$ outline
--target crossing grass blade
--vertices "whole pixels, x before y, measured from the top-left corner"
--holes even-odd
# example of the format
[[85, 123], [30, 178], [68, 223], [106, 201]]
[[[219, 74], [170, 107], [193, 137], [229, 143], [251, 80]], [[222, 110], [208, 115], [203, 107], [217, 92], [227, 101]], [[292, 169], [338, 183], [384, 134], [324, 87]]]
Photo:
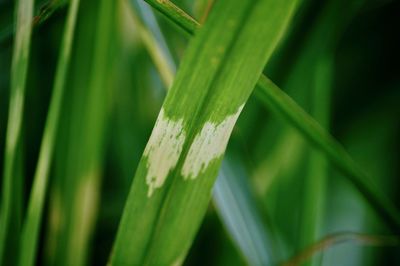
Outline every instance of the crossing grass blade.
[[[148, 6], [143, 6], [144, 3], [134, 0], [133, 4], [135, 8], [131, 8], [132, 17], [135, 23], [136, 28], [158, 71], [166, 89], [170, 88], [176, 71], [176, 67], [173, 61], [171, 53], [167, 49], [166, 42], [160, 31], [156, 20], [153, 13], [150, 13], [151, 11]], [[135, 10], [139, 10], [136, 14]]]
[[238, 162], [228, 158], [223, 161], [222, 166], [213, 190], [213, 201], [219, 215], [227, 231], [232, 238], [235, 244], [243, 255], [249, 265], [273, 265], [276, 261], [276, 257], [270, 240], [264, 227], [260, 214], [257, 209], [257, 203], [252, 194], [248, 182], [248, 178]]
[[[349, 180], [358, 190], [375, 211], [385, 222], [388, 227], [395, 232], [400, 232], [400, 214], [394, 204], [376, 186], [372, 181], [371, 177], [362, 170], [346, 151], [340, 143], [336, 140], [295, 102], [268, 78], [264, 75], [261, 75], [257, 83], [257, 87], [254, 91], [254, 96], [258, 98], [272, 112], [286, 121], [299, 130], [302, 135], [318, 148], [322, 150], [329, 159]], [[200, 24], [196, 22], [182, 10], [169, 1], [144, 0], [160, 11], [190, 35], [194, 35]]]
[[[152, 49], [149, 53], [153, 58], [156, 64], [158, 60], [165, 60], [165, 62], [157, 67], [160, 72], [160, 75], [166, 77], [161, 77], [167, 81], [169, 81], [170, 74], [168, 72], [164, 73], [165, 69], [161, 68], [163, 67], [171, 69], [168, 71], [175, 75], [176, 69], [176, 65], [172, 55], [167, 44], [167, 41], [160, 28], [158, 22], [152, 9], [148, 4], [141, 0], [132, 0], [130, 1], [133, 5], [132, 11], [137, 10], [137, 14], [140, 18], [143, 24], [144, 31], [149, 31], [149, 36], [153, 36], [156, 44], [152, 45], [150, 42], [146, 44], [147, 49]], [[166, 84], [168, 89], [172, 83], [172, 79], [171, 82]], [[141, 36], [144, 42], [148, 39], [144, 36]], [[157, 54], [158, 51], [163, 52], [162, 56]]]
[[150, 0], [144, 0], [147, 2], [151, 5], [156, 9], [158, 10], [172, 21], [179, 26], [179, 28], [189, 35], [193, 35], [196, 30], [200, 25], [198, 22], [169, 0], [164, 1]]
[[346, 232], [340, 232], [326, 236], [315, 243], [311, 244], [294, 256], [287, 261], [281, 264], [283, 266], [290, 266], [303, 265], [314, 256], [318, 253], [326, 250], [336, 245], [343, 244], [349, 242], [354, 242], [354, 244], [370, 246], [398, 246], [400, 242], [398, 236], [392, 235], [371, 235], [362, 233]]
[[265, 77], [260, 78], [263, 88], [268, 88], [268, 93], [264, 90], [258, 90], [254, 92], [258, 94], [259, 99], [269, 106], [270, 110], [275, 114], [290, 122], [294, 126], [310, 141], [324, 152], [332, 163], [348, 178], [370, 204], [378, 215], [382, 218], [391, 229], [396, 232], [400, 230], [400, 221], [398, 211], [392, 202], [383, 194], [382, 194], [372, 182], [370, 177], [361, 169], [357, 165], [342, 146], [332, 137], [311, 117], [288, 96], [269, 80]]
[[14, 233], [20, 231], [20, 221], [22, 206], [22, 175], [18, 174], [19, 171], [17, 163], [18, 151], [21, 140], [21, 130], [23, 118], [24, 103], [29, 57], [29, 50], [31, 37], [34, 0], [20, 0], [16, 2], [16, 32], [14, 44], [11, 71], [11, 83], [9, 109], [7, 125], [5, 155], [4, 164], [1, 207], [0, 224], [0, 265], [12, 264], [15, 263], [16, 253], [18, 245], [18, 235]]
[[63, 37], [61, 50], [57, 68], [52, 97], [45, 126], [37, 165], [32, 188], [28, 204], [28, 209], [22, 231], [19, 260], [19, 265], [24, 266], [35, 265], [36, 252], [38, 245], [38, 237], [40, 230], [40, 226], [42, 218], [45, 198], [46, 194], [50, 167], [59, 123], [63, 95], [64, 93], [67, 73], [69, 65], [77, 14], [78, 12], [79, 0], [71, 0], [70, 6]]
[[181, 264], [184, 259], [199, 226], [210, 199], [212, 186], [214, 182], [232, 129], [263, 68], [287, 25], [295, 7], [295, 1], [217, 1], [204, 26], [189, 45], [174, 83], [165, 100], [154, 129], [137, 170], [121, 221], [110, 261], [111, 265], [137, 264], [142, 265], [160, 265]]

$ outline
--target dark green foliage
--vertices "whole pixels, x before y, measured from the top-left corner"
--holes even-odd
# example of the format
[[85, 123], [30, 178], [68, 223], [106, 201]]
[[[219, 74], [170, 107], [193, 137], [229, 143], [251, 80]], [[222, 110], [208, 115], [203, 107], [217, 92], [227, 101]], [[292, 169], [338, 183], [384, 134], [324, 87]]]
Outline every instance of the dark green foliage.
[[[102, 265], [110, 262], [114, 265], [132, 264], [241, 265], [275, 264], [297, 261], [311, 265], [399, 265], [398, 239], [399, 225], [398, 206], [400, 87], [398, 62], [400, 41], [396, 28], [400, 6], [397, 2], [364, 0], [354, 1], [283, 1], [217, 0], [176, 1], [136, 0], [101, 1], [55, 0], [5, 0], [0, 2], [0, 257], [0, 265]], [[149, 198], [149, 183], [146, 179], [150, 163], [158, 166], [170, 160], [170, 156], [151, 158], [145, 148], [162, 107], [169, 122], [186, 133], [176, 165], [171, 168], [163, 184], [154, 186]], [[233, 130], [218, 179], [214, 186], [225, 148], [215, 152], [216, 147], [229, 137], [231, 127], [220, 140], [216, 128], [235, 113], [245, 101], [245, 107]], [[207, 123], [214, 128], [208, 141], [219, 140], [205, 150], [212, 161], [204, 160], [199, 149], [194, 156], [189, 151]], [[214, 184], [213, 205], [209, 203]], [[192, 166], [187, 166], [186, 158], [191, 158]], [[196, 172], [196, 163], [200, 162], [200, 171]]]

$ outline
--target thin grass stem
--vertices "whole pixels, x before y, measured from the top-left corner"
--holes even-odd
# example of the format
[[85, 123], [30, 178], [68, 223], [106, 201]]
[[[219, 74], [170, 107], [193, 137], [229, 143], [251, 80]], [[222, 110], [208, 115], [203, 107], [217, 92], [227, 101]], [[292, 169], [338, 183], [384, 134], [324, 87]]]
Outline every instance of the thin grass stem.
[[18, 152], [21, 142], [21, 131], [23, 119], [25, 93], [28, 68], [30, 44], [31, 40], [32, 24], [34, 0], [20, 0], [16, 2], [16, 31], [12, 61], [11, 72], [11, 80], [10, 99], [7, 126], [4, 165], [1, 208], [0, 223], [0, 265], [14, 263], [13, 258], [18, 246], [18, 235], [14, 233], [19, 231], [20, 222], [18, 218], [22, 214], [14, 212], [22, 205], [21, 193], [22, 187], [22, 177], [19, 173], [17, 162]]
[[66, 78], [69, 65], [75, 27], [79, 4], [79, 0], [71, 0], [63, 37], [61, 50], [58, 62], [53, 91], [41, 145], [31, 193], [29, 198], [27, 214], [22, 230], [20, 254], [19, 259], [19, 265], [24, 266], [34, 265], [39, 234], [47, 188], [49, 173], [60, 117], [62, 101], [65, 88]]

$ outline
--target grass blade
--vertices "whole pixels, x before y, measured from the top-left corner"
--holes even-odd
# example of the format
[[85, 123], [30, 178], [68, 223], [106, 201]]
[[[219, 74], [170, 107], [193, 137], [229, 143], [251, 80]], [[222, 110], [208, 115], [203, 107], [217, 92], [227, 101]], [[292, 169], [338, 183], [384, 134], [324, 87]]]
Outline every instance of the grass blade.
[[[167, 47], [166, 42], [159, 28], [156, 20], [153, 13], [148, 8], [150, 7], [144, 5], [140, 0], [134, 0], [133, 3], [135, 8], [140, 12], [131, 15], [137, 27], [138, 32], [156, 67], [164, 84], [167, 89], [172, 85], [173, 79], [176, 71], [176, 67], [173, 61], [172, 56]], [[132, 13], [134, 13], [135, 9], [131, 7]], [[146, 28], [144, 24], [149, 26]], [[151, 30], [146, 29], [148, 28]]]
[[42, 216], [48, 180], [50, 166], [54, 149], [55, 140], [58, 128], [58, 124], [60, 115], [62, 100], [65, 88], [66, 78], [69, 64], [74, 32], [78, 10], [79, 0], [71, 0], [67, 20], [65, 27], [60, 56], [59, 58], [52, 96], [44, 131], [36, 170], [29, 202], [25, 223], [22, 229], [21, 244], [19, 260], [19, 265], [24, 266], [35, 265], [36, 250], [38, 245], [38, 238]]
[[[318, 239], [320, 235], [323, 223], [325, 198], [326, 188], [326, 183], [328, 176], [328, 165], [325, 157], [318, 151], [313, 150], [309, 154], [309, 161], [308, 172], [305, 177], [304, 184], [304, 196], [301, 225], [302, 226], [301, 241], [302, 246], [308, 245]], [[333, 62], [333, 57], [328, 53], [322, 55], [316, 62], [314, 75], [315, 81], [313, 85], [313, 115], [325, 128], [329, 128], [330, 93], [332, 84]], [[318, 261], [314, 260], [309, 265], [318, 265]]]
[[[245, 171], [237, 166], [238, 161], [233, 164], [224, 159], [213, 190], [213, 199], [218, 213], [227, 231], [231, 236], [233, 241], [246, 259], [250, 265], [266, 265], [271, 259], [272, 253], [269, 249], [266, 231], [265, 231], [261, 217], [254, 206], [256, 206], [255, 201], [252, 197], [250, 189], [243, 172]], [[169, 70], [165, 69], [173, 62], [172, 57], [167, 47], [159, 44], [164, 43], [164, 39], [159, 29], [156, 21], [152, 23], [146, 23], [152, 32], [159, 32], [159, 36], [152, 35], [133, 13], [135, 24], [144, 44], [153, 60], [167, 89], [170, 85], [169, 81], [169, 73], [174, 73], [175, 65]], [[146, 15], [153, 15], [151, 10], [146, 10]], [[159, 62], [170, 62], [170, 64], [164, 63], [160, 64]], [[141, 14], [145, 17], [140, 8]], [[235, 170], [239, 170], [240, 174]], [[236, 166], [234, 171], [234, 165]]]
[[288, 261], [282, 264], [282, 266], [289, 266], [302, 265], [308, 260], [317, 254], [315, 253], [322, 252], [336, 245], [341, 244], [348, 242], [352, 242], [355, 244], [369, 246], [398, 246], [400, 242], [398, 236], [387, 235], [372, 235], [360, 233], [346, 232], [341, 232], [326, 236], [317, 242], [310, 245], [299, 253], [294, 256]]
[[74, 50], [72, 56], [67, 85], [69, 89], [65, 94], [59, 132], [61, 141], [57, 142], [57, 149], [55, 153], [55, 175], [50, 194], [50, 207], [49, 214], [51, 221], [46, 243], [48, 252], [46, 258], [49, 265], [86, 265], [91, 246], [91, 241], [95, 227], [102, 178], [106, 127], [110, 108], [110, 87], [113, 76], [113, 68], [115, 32], [115, 13], [116, 1], [81, 1], [75, 36]]
[[[83, 113], [75, 113], [78, 124], [81, 120], [82, 121], [77, 128], [77, 139], [74, 140], [75, 148], [82, 152], [79, 162], [75, 156], [71, 157], [68, 167], [75, 168], [78, 164], [78, 169], [73, 170], [77, 176], [71, 176], [76, 180], [74, 186], [70, 186], [70, 192], [69, 196], [72, 201], [68, 216], [70, 222], [68, 230], [65, 234], [66, 253], [62, 256], [58, 257], [59, 261], [64, 261], [64, 265], [85, 265], [90, 247], [90, 242], [96, 220], [98, 203], [102, 173], [102, 163], [104, 154], [105, 128], [108, 116], [109, 104], [109, 85], [111, 75], [107, 75], [112, 61], [112, 45], [115, 22], [115, 8], [117, 3], [113, 1], [103, 0], [99, 2], [95, 1], [91, 2], [92, 7], [98, 6], [94, 40], [93, 54], [92, 63], [88, 80], [86, 97], [83, 103]], [[66, 263], [64, 255], [69, 259]], [[70, 204], [67, 200], [66, 205]]]
[[259, 90], [255, 91], [258, 95], [259, 99], [269, 106], [272, 112], [289, 121], [294, 126], [311, 142], [322, 150], [336, 167], [343, 172], [364, 197], [392, 230], [396, 232], [400, 230], [400, 220], [398, 211], [394, 205], [385, 195], [381, 193], [371, 181], [371, 178], [361, 170], [340, 144], [332, 137], [311, 117], [288, 96], [269, 80], [265, 77], [260, 78], [262, 88], [268, 88], [268, 92], [265, 90]]
[[[324, 152], [329, 159], [338, 169], [342, 171], [349, 180], [358, 190], [391, 229], [396, 232], [400, 232], [400, 214], [395, 206], [372, 182], [370, 177], [362, 170], [358, 166], [342, 146], [308, 114], [277, 86], [265, 76], [261, 75], [253, 94], [264, 103], [270, 111], [287, 121], [300, 131], [303, 136]], [[198, 27], [198, 23], [193, 22], [193, 19], [187, 19], [188, 15], [180, 15], [183, 11], [168, 1], [145, 0], [151, 5], [159, 10], [189, 34], [193, 35]]]
[[228, 159], [224, 159], [222, 166], [213, 190], [213, 200], [219, 215], [227, 230], [242, 253], [249, 265], [271, 265], [273, 261], [273, 253], [261, 218], [256, 208], [257, 205], [255, 199], [252, 197], [249, 185], [243, 169], [240, 169], [237, 162], [233, 163]]
[[[0, 225], [0, 265], [5, 263], [12, 264], [13, 255], [17, 249], [16, 232], [20, 231], [18, 217], [20, 214], [14, 212], [19, 209], [18, 205], [22, 204], [22, 199], [14, 197], [22, 194], [18, 191], [22, 188], [22, 180], [17, 180], [23, 177], [18, 174], [17, 165], [17, 153], [21, 140], [21, 129], [23, 117], [24, 103], [26, 82], [29, 58], [29, 50], [31, 38], [34, 0], [20, 0], [16, 2], [16, 33], [12, 60], [10, 100], [7, 127], [4, 165]], [[7, 260], [4, 258], [7, 253]]]
[[[219, 1], [214, 7], [205, 25], [190, 44], [177, 75], [174, 85], [168, 94], [149, 142], [138, 168], [123, 215], [110, 261], [111, 265], [132, 264], [148, 265], [182, 263], [199, 226], [209, 201], [211, 190], [230, 134], [235, 122], [257, 79], [289, 20], [296, 1], [277, 2], [273, 1]], [[206, 152], [211, 147], [211, 153]], [[179, 229], [180, 235], [175, 234]]]
[[147, 26], [147, 28], [157, 41], [157, 45], [158, 45], [160, 50], [164, 52], [163, 56], [159, 56], [165, 58], [166, 64], [170, 69], [171, 73], [172, 71], [175, 75], [176, 70], [176, 66], [174, 62], [173, 57], [169, 50], [166, 40], [162, 33], [156, 18], [153, 12], [151, 7], [141, 0], [131, 0], [135, 8], [133, 8], [138, 10], [138, 14], [143, 22], [143, 24]]
[[190, 35], [194, 34], [196, 30], [200, 25], [198, 22], [169, 0], [164, 1], [150, 0], [144, 0], [147, 2], [167, 17], [176, 24], [185, 32]]

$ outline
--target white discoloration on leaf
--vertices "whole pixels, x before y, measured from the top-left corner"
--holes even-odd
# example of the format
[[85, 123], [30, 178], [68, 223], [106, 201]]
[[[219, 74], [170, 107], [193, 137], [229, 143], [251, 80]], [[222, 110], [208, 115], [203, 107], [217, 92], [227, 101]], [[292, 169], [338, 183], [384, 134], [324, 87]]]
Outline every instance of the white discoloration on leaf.
[[185, 138], [185, 133], [183, 129], [183, 118], [176, 121], [172, 120], [166, 116], [162, 108], [148, 143], [143, 155], [147, 157], [147, 169], [146, 182], [149, 187], [148, 192], [148, 197], [150, 197], [156, 188], [160, 188], [164, 183], [171, 169], [175, 167], [181, 153]]
[[206, 122], [200, 132], [196, 136], [192, 143], [187, 156], [183, 165], [181, 173], [184, 179], [195, 179], [200, 173], [205, 170], [210, 162], [223, 154], [236, 121], [244, 105], [243, 105], [238, 108], [236, 113], [228, 116], [220, 123]]

